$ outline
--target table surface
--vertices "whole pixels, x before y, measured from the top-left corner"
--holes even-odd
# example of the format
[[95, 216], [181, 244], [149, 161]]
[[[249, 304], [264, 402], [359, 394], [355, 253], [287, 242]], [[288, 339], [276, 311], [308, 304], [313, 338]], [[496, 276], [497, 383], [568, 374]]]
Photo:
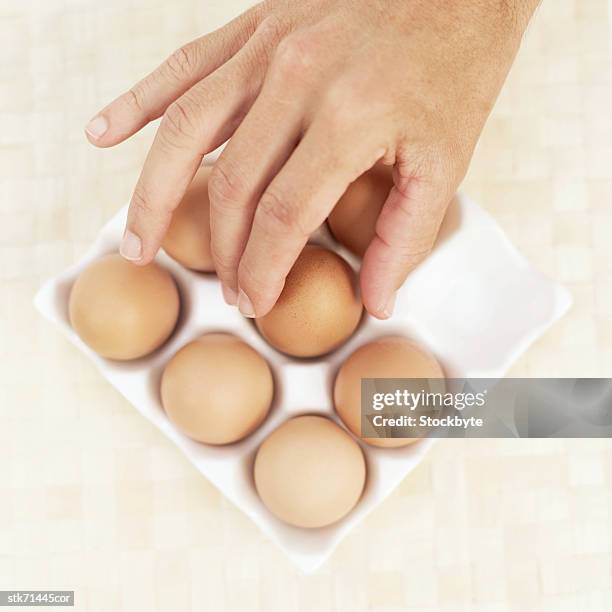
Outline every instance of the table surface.
[[[95, 150], [83, 139], [82, 128], [89, 116], [181, 44], [221, 24], [247, 6], [243, 1], [77, 0], [0, 0], [0, 126], [0, 502], [0, 589], [75, 589], [78, 610], [156, 610], [394, 612], [401, 611], [604, 611], [612, 607], [612, 444], [606, 440], [482, 440], [441, 442], [397, 491], [344, 540], [330, 561], [315, 576], [301, 577], [272, 544], [187, 463], [178, 450], [99, 377], [93, 365], [34, 312], [31, 302], [39, 283], [76, 260], [108, 217], [128, 198], [153, 135], [153, 126], [115, 150]], [[611, 376], [612, 372], [612, 64], [610, 10], [604, 0], [546, 0], [533, 21], [520, 54], [481, 139], [463, 188], [493, 214], [535, 266], [566, 284], [575, 296], [575, 307], [513, 366], [512, 376]]]

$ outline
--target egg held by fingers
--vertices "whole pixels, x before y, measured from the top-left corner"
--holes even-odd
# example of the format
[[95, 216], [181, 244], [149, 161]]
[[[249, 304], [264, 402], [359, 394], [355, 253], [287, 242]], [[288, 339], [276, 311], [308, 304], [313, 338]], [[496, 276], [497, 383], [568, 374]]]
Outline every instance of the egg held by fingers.
[[358, 292], [356, 275], [344, 259], [327, 249], [316, 245], [306, 245], [287, 277], [283, 290], [276, 304], [268, 314], [255, 320], [256, 326], [266, 341], [281, 352], [297, 357], [315, 357], [330, 352], [342, 344], [353, 334], [362, 316], [363, 308]]

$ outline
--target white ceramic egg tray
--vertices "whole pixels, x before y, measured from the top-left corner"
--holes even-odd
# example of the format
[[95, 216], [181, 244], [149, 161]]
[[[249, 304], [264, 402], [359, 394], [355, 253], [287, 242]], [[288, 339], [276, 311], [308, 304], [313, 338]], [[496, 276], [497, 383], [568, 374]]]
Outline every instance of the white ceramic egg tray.
[[[332, 383], [339, 365], [357, 347], [374, 338], [393, 333], [405, 334], [427, 347], [439, 358], [448, 377], [501, 377], [522, 351], [568, 309], [571, 301], [567, 290], [535, 271], [515, 249], [490, 216], [464, 196], [459, 196], [450, 211], [433, 254], [414, 272], [399, 293], [393, 318], [385, 323], [365, 316], [355, 335], [337, 351], [319, 360], [296, 360], [276, 352], [261, 337], [252, 323], [223, 301], [217, 277], [189, 272], [160, 251], [157, 260], [174, 274], [182, 296], [182, 313], [175, 333], [166, 344], [150, 356], [127, 364], [102, 359], [81, 342], [70, 326], [68, 316], [69, 291], [77, 275], [92, 261], [118, 248], [128, 207], [121, 209], [101, 231], [86, 255], [75, 265], [44, 284], [35, 299], [38, 309], [96, 363], [102, 375], [146, 418], [157, 426], [226, 497], [247, 514], [304, 572], [311, 572], [321, 565], [348, 531], [380, 502], [418, 465], [433, 442], [429, 439], [401, 449], [378, 449], [363, 445], [368, 468], [367, 484], [363, 496], [349, 516], [331, 526], [314, 530], [296, 529], [275, 518], [261, 503], [253, 486], [252, 469], [255, 452], [265, 437], [288, 417], [305, 413], [321, 413], [339, 422], [332, 405]], [[179, 432], [167, 418], [160, 403], [159, 384], [164, 366], [180, 347], [209, 330], [232, 332], [261, 352], [272, 366], [275, 379], [275, 399], [269, 417], [253, 435], [239, 443], [222, 448], [198, 444]], [[357, 269], [358, 261], [335, 243], [323, 226], [312, 239], [338, 251]]]

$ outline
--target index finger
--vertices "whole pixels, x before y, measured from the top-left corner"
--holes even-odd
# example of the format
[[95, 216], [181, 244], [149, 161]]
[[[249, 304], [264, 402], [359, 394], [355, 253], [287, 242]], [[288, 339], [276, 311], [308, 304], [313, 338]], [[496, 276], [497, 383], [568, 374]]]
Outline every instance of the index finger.
[[263, 76], [263, 68], [257, 64], [249, 45], [257, 44], [257, 33], [243, 49], [229, 61], [207, 78], [197, 84], [170, 106], [164, 117], [148, 155], [130, 203], [126, 230], [120, 251], [125, 258], [144, 265], [153, 259], [162, 242], [169, 225], [172, 213], [180, 202], [204, 155], [228, 139], [254, 99]]
[[135, 133], [148, 123], [160, 117], [166, 110], [170, 104], [200, 80], [210, 74], [227, 61], [244, 46], [255, 30], [261, 18], [261, 8], [257, 5], [222, 27], [183, 46], [175, 51], [156, 69], [102, 109], [90, 120], [85, 129], [86, 136], [93, 145], [103, 148], [113, 146], [123, 141]]
[[238, 268], [239, 299], [238, 306], [242, 314], [248, 317], [262, 317], [273, 307], [281, 292], [287, 275], [311, 234], [320, 226], [349, 184], [370, 167], [382, 156], [383, 151], [363, 141], [356, 147], [351, 138], [333, 138], [336, 130], [323, 121], [315, 121], [307, 131], [300, 143], [276, 177], [271, 182], [261, 198], [254, 216], [252, 229]]

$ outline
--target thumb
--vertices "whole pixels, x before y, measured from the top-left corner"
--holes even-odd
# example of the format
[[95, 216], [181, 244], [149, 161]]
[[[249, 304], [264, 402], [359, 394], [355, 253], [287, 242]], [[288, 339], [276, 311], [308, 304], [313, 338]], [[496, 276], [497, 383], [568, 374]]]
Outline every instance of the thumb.
[[362, 298], [365, 306], [369, 313], [378, 319], [387, 319], [392, 315], [397, 291], [401, 286], [410, 272], [431, 252], [451, 197], [447, 191], [423, 179], [415, 178], [402, 179], [396, 176], [395, 183], [382, 209], [376, 225], [376, 233], [364, 256], [360, 275]]

